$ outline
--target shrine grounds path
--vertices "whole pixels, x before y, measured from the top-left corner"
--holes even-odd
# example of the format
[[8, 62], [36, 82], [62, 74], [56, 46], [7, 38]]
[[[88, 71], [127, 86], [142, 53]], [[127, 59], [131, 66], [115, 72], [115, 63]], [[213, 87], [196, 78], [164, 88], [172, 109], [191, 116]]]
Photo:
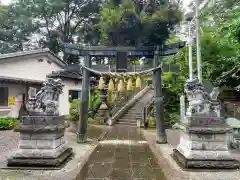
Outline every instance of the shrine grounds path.
[[76, 180], [165, 180], [164, 175], [157, 162], [154, 155], [150, 149], [147, 143], [144, 139], [140, 132], [140, 129], [135, 128], [121, 125], [115, 125], [114, 127], [106, 129], [107, 133], [105, 137], [105, 140], [101, 141], [91, 156], [86, 164], [83, 168], [80, 173], [81, 177]]

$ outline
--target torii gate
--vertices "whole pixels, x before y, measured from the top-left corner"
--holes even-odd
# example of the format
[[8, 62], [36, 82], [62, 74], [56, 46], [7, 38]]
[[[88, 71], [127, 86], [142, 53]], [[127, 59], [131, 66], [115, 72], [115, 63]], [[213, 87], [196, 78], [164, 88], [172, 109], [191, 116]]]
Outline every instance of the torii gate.
[[[185, 40], [181, 42], [159, 46], [132, 47], [118, 47], [96, 46], [83, 46], [60, 42], [63, 46], [66, 53], [80, 56], [84, 56], [84, 63], [87, 68], [91, 68], [91, 57], [101, 56], [104, 57], [116, 57], [116, 72], [127, 72], [127, 57], [147, 57], [153, 58], [153, 67], [157, 69], [153, 72], [154, 86], [154, 91], [156, 114], [156, 125], [157, 143], [167, 143], [167, 141], [164, 124], [164, 116], [163, 95], [162, 90], [161, 69], [157, 68], [159, 64], [158, 57], [173, 55], [178, 53], [180, 48], [183, 48], [186, 44]], [[87, 69], [83, 68], [83, 77], [81, 98], [80, 111], [81, 112], [79, 118], [80, 123], [78, 133], [78, 142], [86, 142], [87, 137], [86, 136], [88, 116], [89, 90], [89, 83], [90, 73]]]

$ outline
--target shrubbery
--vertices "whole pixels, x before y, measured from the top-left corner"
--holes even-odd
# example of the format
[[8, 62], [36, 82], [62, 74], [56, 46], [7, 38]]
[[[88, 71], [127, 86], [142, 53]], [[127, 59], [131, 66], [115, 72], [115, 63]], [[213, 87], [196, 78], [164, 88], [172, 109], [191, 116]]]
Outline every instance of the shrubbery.
[[180, 118], [180, 97], [177, 91], [174, 90], [174, 88], [165, 88], [164, 91], [164, 116], [166, 124], [164, 124], [168, 127], [172, 127], [176, 122], [179, 122]]
[[[164, 116], [165, 126], [168, 127], [172, 127], [175, 123], [179, 122], [180, 118], [180, 94], [182, 93], [183, 89], [183, 85], [182, 83], [176, 84], [177, 78], [176, 79], [177, 74], [169, 72], [168, 73], [164, 73], [164, 76], [162, 77], [163, 81], [163, 85], [164, 84], [170, 85], [166, 87], [168, 88], [163, 88], [164, 104]], [[147, 117], [149, 127], [154, 127], [156, 126], [155, 113], [154, 115], [155, 108], [155, 106]], [[150, 80], [149, 83], [150, 84], [151, 84]]]
[[0, 129], [2, 130], [6, 130], [14, 128], [17, 124], [17, 119], [16, 118], [8, 117], [0, 117]]
[[78, 121], [79, 119], [79, 112], [80, 108], [79, 110], [80, 100], [79, 99], [75, 99], [71, 101], [70, 106], [70, 120], [74, 121]]
[[[101, 104], [100, 98], [99, 91], [95, 89], [92, 89], [91, 92], [91, 97], [89, 97], [89, 109], [91, 112], [90, 116], [91, 116], [92, 120], [98, 110]], [[78, 121], [79, 119], [80, 110], [79, 108], [80, 104], [80, 100], [79, 99], [75, 99], [71, 101], [70, 108], [70, 120], [74, 121]]]

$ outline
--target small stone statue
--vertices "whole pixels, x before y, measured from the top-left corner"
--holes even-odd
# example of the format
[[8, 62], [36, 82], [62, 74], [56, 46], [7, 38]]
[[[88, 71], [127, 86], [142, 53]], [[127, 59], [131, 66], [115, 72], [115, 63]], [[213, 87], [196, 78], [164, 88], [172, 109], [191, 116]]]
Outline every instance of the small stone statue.
[[26, 105], [27, 110], [30, 115], [53, 115], [55, 116], [59, 114], [58, 111], [58, 106], [59, 96], [62, 92], [63, 85], [60, 79], [55, 79], [49, 78], [44, 84], [42, 88], [36, 93], [36, 89], [34, 88], [30, 88], [28, 93], [29, 97], [29, 99]]
[[219, 92], [218, 88], [213, 88], [213, 90], [210, 94], [205, 90], [204, 86], [200, 83], [199, 82], [197, 78], [195, 78], [195, 79], [187, 81], [184, 88], [186, 94], [189, 102], [189, 106], [186, 113], [187, 116], [203, 116], [216, 117], [220, 117], [220, 103], [217, 99]]

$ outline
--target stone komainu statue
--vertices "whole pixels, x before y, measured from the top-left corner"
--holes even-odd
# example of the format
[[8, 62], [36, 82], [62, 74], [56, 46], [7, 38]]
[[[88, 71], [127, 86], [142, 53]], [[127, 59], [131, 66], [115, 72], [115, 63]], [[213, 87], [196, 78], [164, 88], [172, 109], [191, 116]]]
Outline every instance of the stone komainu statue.
[[43, 86], [36, 94], [36, 89], [34, 88], [30, 88], [28, 93], [29, 97], [28, 101], [26, 105], [26, 109], [27, 109], [29, 115], [57, 115], [59, 114], [58, 109], [59, 99], [59, 95], [62, 93], [63, 85], [60, 79], [54, 79], [50, 78], [45, 82], [44, 82]]
[[209, 116], [220, 117], [220, 103], [217, 99], [219, 92], [218, 88], [213, 88], [212, 92], [210, 94], [205, 90], [204, 86], [200, 83], [199, 82], [197, 78], [190, 81], [190, 80], [186, 82], [184, 89], [187, 96], [189, 102], [189, 106], [187, 110], [186, 115], [191, 116]]

